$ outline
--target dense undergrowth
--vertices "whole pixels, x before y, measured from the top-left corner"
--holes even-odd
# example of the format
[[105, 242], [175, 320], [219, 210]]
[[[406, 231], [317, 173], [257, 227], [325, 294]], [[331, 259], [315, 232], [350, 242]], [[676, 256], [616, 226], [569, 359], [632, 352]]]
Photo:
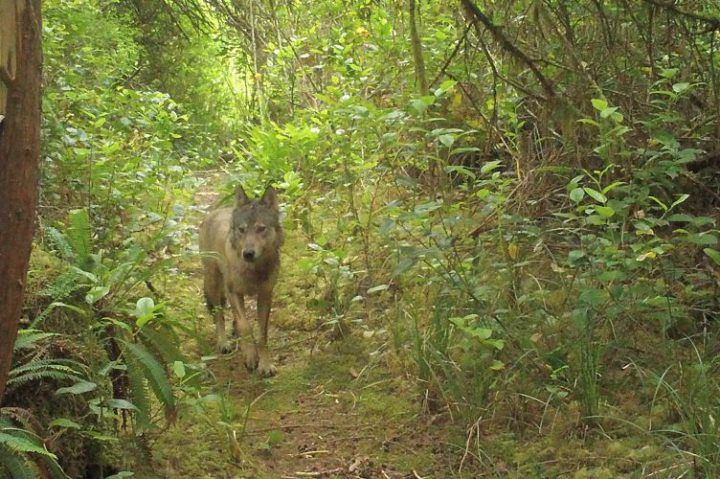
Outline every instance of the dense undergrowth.
[[[412, 381], [418, 412], [446, 419], [462, 446], [447, 455], [457, 475], [476, 468], [493, 477], [507, 477], [510, 462], [529, 477], [558, 477], [551, 463], [560, 456], [571, 477], [717, 477], [720, 473], [718, 326], [717, 134], [720, 96], [715, 37], [720, 9], [690, 0], [671, 7], [649, 0], [636, 9], [625, 2], [513, 2], [491, 8], [501, 31], [492, 31], [470, 7], [431, 1], [419, 3], [421, 48], [429, 78], [418, 82], [406, 7], [395, 2], [279, 2], [250, 2], [252, 9], [211, 0], [206, 4], [49, 0], [44, 3], [45, 78], [40, 226], [32, 260], [26, 310], [0, 426], [0, 467], [13, 476], [128, 477], [133, 466], [122, 454], [153, 460], [148, 435], [159, 435], [180, 413], [220, 399], [200, 354], [208, 345], [179, 347], [197, 332], [189, 314], [167, 314], [185, 303], [162, 286], [182, 269], [194, 269], [194, 224], [199, 217], [190, 198], [207, 170], [226, 172], [225, 194], [241, 183], [258, 192], [269, 182], [282, 189], [286, 227], [302, 250], [287, 274], [313, 279], [297, 301], [319, 319], [301, 327], [354, 336], [377, 330], [388, 331], [382, 353], [389, 371]], [[574, 447], [610, 458], [595, 470], [593, 457], [567, 452]], [[527, 455], [509, 452], [522, 443]]]

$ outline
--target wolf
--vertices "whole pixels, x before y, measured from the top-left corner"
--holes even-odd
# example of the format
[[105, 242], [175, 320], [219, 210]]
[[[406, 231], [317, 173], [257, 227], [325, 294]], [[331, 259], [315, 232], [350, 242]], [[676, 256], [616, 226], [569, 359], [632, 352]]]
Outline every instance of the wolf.
[[[221, 352], [230, 352], [231, 344], [226, 337], [223, 307], [227, 299], [234, 315], [233, 326], [234, 332], [239, 335], [245, 365], [249, 371], [256, 370], [260, 376], [272, 376], [277, 372], [267, 349], [268, 326], [273, 292], [280, 270], [280, 251], [283, 241], [283, 231], [280, 223], [277, 193], [270, 185], [260, 199], [250, 199], [241, 186], [237, 187], [234, 207], [217, 209], [209, 213], [200, 226], [199, 240], [204, 276], [204, 293], [208, 309], [213, 316], [216, 328], [217, 349]], [[245, 296], [257, 295], [257, 311], [260, 328], [260, 341], [256, 344], [253, 335], [253, 325], [248, 320], [244, 302]]]

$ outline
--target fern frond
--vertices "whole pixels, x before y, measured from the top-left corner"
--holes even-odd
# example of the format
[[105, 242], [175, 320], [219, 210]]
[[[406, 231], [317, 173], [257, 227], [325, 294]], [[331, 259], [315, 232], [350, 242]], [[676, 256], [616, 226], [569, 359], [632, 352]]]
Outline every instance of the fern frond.
[[[54, 301], [61, 301], [67, 298], [73, 293], [84, 289], [97, 282], [97, 278], [90, 273], [86, 272], [79, 268], [73, 267], [69, 267], [51, 281], [39, 294], [39, 295], [51, 298]], [[42, 313], [47, 314], [47, 310]]]
[[12, 451], [18, 453], [34, 453], [56, 459], [57, 457], [48, 451], [45, 447], [40, 445], [39, 441], [26, 431], [18, 428], [2, 428], [0, 431], [0, 444], [8, 448]]
[[0, 477], [14, 479], [35, 479], [40, 476], [36, 465], [30, 461], [23, 455], [21, 455], [7, 447], [0, 444]]
[[45, 339], [59, 335], [56, 333], [45, 332], [34, 329], [24, 329], [18, 331], [18, 335], [14, 345], [13, 351], [17, 352], [24, 349], [30, 349], [34, 347], [36, 343]]
[[180, 341], [179, 337], [172, 327], [162, 324], [147, 326], [140, 329], [140, 335], [144, 344], [148, 345], [149, 349], [156, 351], [166, 363], [171, 363], [177, 360], [187, 362], [179, 347]]
[[46, 226], [44, 229], [44, 235], [50, 247], [55, 250], [55, 251], [60, 258], [69, 261], [73, 260], [73, 250], [66, 238], [59, 230], [51, 226]]
[[10, 428], [14, 427], [13, 421], [21, 426], [28, 431], [32, 431], [36, 434], [40, 434], [44, 429], [38, 418], [28, 409], [17, 407], [2, 407], [0, 410], [0, 428]]
[[30, 372], [14, 378], [9, 379], [7, 382], [7, 389], [13, 389], [21, 385], [31, 382], [46, 380], [65, 381], [63, 380], [76, 381], [80, 379], [78, 376], [66, 373], [49, 370], [44, 371]]
[[132, 355], [136, 361], [140, 364], [150, 387], [156, 397], [166, 407], [166, 413], [175, 411], [175, 401], [170, 383], [164, 367], [142, 344], [136, 343], [124, 342], [125, 347], [124, 356]]
[[126, 361], [130, 400], [137, 407], [136, 416], [136, 427], [139, 433], [150, 426], [151, 408], [149, 394], [143, 369], [133, 355], [127, 355], [125, 359]]
[[50, 479], [71, 479], [63, 470], [56, 460], [47, 457], [41, 456], [40, 460], [46, 471], [48, 472]]
[[7, 388], [13, 388], [29, 382], [46, 379], [61, 380], [72, 380], [77, 381], [81, 380], [81, 375], [73, 366], [82, 366], [75, 361], [66, 359], [35, 359], [26, 364], [13, 368], [10, 372], [7, 384]]
[[92, 248], [92, 231], [89, 216], [86, 209], [76, 209], [69, 212], [69, 224], [66, 232], [66, 236], [75, 256], [75, 264], [85, 270], [88, 265]]
[[71, 479], [64, 472], [57, 462], [57, 457], [45, 448], [40, 437], [30, 431], [12, 426], [11, 422], [6, 418], [0, 418], [0, 475], [4, 471], [8, 473], [0, 476], [22, 479], [28, 478], [33, 479], [40, 477], [49, 477], [53, 479]]
[[80, 375], [79, 371], [73, 368], [82, 368], [82, 364], [74, 360], [65, 358], [50, 358], [46, 359], [34, 359], [27, 363], [13, 368], [10, 372], [10, 376], [18, 375], [30, 371], [34, 371], [44, 369], [50, 369], [69, 373], [71, 374]]

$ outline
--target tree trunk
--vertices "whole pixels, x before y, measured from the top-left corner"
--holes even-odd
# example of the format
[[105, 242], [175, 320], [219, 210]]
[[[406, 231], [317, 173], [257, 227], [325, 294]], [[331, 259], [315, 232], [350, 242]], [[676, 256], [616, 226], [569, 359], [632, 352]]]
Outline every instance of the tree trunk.
[[4, 394], [21, 312], [25, 282], [35, 226], [35, 219], [40, 148], [40, 103], [41, 67], [41, 23], [40, 0], [0, 0], [0, 98], [0, 115], [5, 116], [0, 122], [0, 403]]
[[412, 50], [415, 68], [417, 87], [419, 94], [423, 95], [427, 94], [427, 83], [425, 67], [422, 51], [422, 45], [417, 25], [417, 15], [416, 0], [408, 0], [409, 25]]

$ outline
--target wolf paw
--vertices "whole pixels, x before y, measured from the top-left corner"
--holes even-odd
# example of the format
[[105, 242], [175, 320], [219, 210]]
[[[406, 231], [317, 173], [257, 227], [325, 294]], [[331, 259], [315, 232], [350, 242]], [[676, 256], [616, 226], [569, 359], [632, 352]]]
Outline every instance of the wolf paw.
[[218, 342], [217, 347], [218, 352], [222, 354], [227, 354], [231, 353], [235, 350], [235, 346], [233, 341], [227, 340], [226, 341]]
[[273, 376], [277, 373], [277, 369], [275, 365], [270, 361], [266, 359], [261, 358], [259, 362], [257, 372], [259, 376], [264, 377], [269, 377]]
[[244, 354], [244, 360], [246, 368], [250, 371], [255, 370], [258, 366], [258, 353], [255, 345], [242, 345], [241, 348]]

